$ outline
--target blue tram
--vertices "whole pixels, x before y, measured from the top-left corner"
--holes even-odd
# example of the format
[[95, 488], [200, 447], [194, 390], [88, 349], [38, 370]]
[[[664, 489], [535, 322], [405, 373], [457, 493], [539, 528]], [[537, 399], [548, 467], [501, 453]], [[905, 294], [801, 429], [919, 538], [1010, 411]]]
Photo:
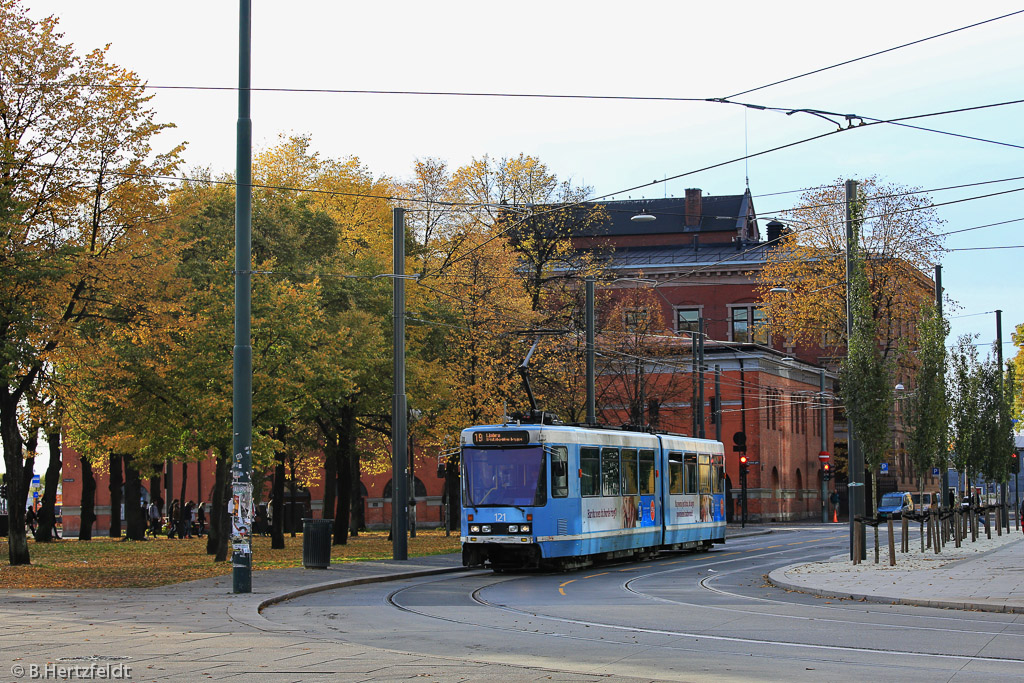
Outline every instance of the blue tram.
[[724, 450], [721, 442], [675, 435], [549, 424], [510, 424], [467, 428], [461, 435], [462, 514], [461, 533], [464, 566], [490, 566], [496, 569], [536, 567], [575, 568], [600, 560], [631, 556], [644, 557], [665, 549], [706, 548], [725, 541]]

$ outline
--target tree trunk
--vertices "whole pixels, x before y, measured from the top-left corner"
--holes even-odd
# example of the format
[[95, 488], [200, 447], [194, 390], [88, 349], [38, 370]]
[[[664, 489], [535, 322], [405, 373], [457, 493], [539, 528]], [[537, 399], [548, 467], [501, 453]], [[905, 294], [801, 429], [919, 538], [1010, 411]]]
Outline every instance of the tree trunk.
[[[360, 493], [359, 468], [359, 458], [356, 446], [356, 417], [355, 406], [349, 403], [342, 408], [339, 434], [339, 468], [338, 487], [340, 499], [334, 529], [334, 545], [346, 545], [350, 531], [355, 536], [362, 517], [362, 499]], [[354, 506], [358, 511], [353, 513]]]
[[284, 452], [274, 454], [276, 463], [272, 488], [271, 509], [271, 549], [285, 549], [284, 532], [284, 512], [285, 472], [285, 457]]
[[230, 456], [226, 449], [219, 449], [216, 461], [213, 498], [210, 510], [210, 524], [207, 545], [207, 553], [215, 555], [215, 562], [221, 562], [226, 561], [227, 557], [228, 542], [230, 534], [229, 525], [229, 517], [227, 513], [227, 502], [230, 497], [229, 489], [230, 485]]
[[[364, 508], [364, 499], [362, 495], [360, 454], [354, 446], [347, 451], [347, 455], [343, 457], [344, 466], [348, 468], [348, 477], [344, 479], [350, 490], [350, 500], [349, 517], [346, 523], [349, 529], [349, 537], [357, 537], [360, 532], [366, 530]], [[339, 470], [339, 486], [343, 486], [341, 473]]]
[[148, 480], [151, 501], [156, 502], [158, 506], [162, 508], [160, 492], [161, 482], [161, 470], [157, 466]]
[[335, 434], [325, 435], [324, 446], [324, 493], [321, 519], [335, 519], [335, 506], [337, 495], [338, 446]]
[[352, 500], [351, 466], [347, 447], [342, 443], [342, 451], [339, 455], [340, 465], [337, 472], [336, 483], [339, 493], [339, 497], [335, 519], [333, 541], [333, 545], [347, 545], [348, 537], [350, 532]]
[[97, 486], [90, 461], [84, 456], [80, 456], [80, 461], [82, 473], [82, 493], [80, 519], [80, 529], [78, 537], [80, 541], [89, 541], [92, 537], [92, 528], [96, 519], [95, 510], [95, 497]]
[[45, 477], [42, 503], [38, 512], [38, 526], [35, 538], [37, 542], [49, 542], [57, 537], [55, 528], [56, 520], [55, 513], [56, 493], [61, 477], [62, 464], [61, 453], [61, 431], [57, 429], [47, 435], [49, 446], [49, 458]]
[[291, 495], [290, 502], [288, 506], [288, 519], [290, 534], [292, 538], [296, 538], [296, 500], [297, 496], [296, 473], [296, 466], [295, 457], [289, 458], [289, 490]]
[[215, 478], [211, 503], [208, 513], [209, 521], [209, 531], [207, 538], [206, 551], [208, 555], [215, 555], [218, 547], [220, 534], [220, 517], [225, 514], [226, 500], [223, 494], [223, 479], [227, 476], [222, 470], [222, 462], [225, 458], [219, 450], [215, 462]]
[[186, 511], [186, 503], [188, 471], [188, 463], [183, 461], [182, 466], [180, 490], [180, 504], [178, 510], [178, 537], [182, 539], [185, 538], [185, 531], [186, 527], [185, 520], [185, 516], [191, 512]]
[[142, 488], [138, 469], [132, 465], [133, 456], [126, 454], [123, 458], [125, 477], [125, 507], [126, 537], [130, 540], [145, 540], [145, 535], [147, 523], [147, 513], [146, 508], [142, 506]]
[[121, 537], [121, 511], [123, 478], [122, 469], [122, 456], [112, 453], [109, 457], [109, 481], [110, 503], [110, 520], [109, 535], [112, 539]]
[[219, 563], [227, 560], [228, 556], [229, 541], [231, 537], [230, 517], [227, 513], [227, 501], [233, 497], [232, 482], [230, 474], [231, 462], [230, 454], [226, 453], [223, 456], [223, 464], [218, 463], [222, 469], [222, 483], [220, 484], [222, 501], [220, 518], [217, 523], [219, 530], [215, 559]]

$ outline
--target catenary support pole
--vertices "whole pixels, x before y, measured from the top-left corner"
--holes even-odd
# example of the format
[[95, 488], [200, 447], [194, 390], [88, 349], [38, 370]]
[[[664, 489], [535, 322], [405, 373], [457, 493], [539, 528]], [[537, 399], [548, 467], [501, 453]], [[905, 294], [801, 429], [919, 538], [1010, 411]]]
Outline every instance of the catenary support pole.
[[[864, 474], [863, 454], [855, 437], [855, 425], [848, 415], [848, 464], [850, 532], [851, 536], [850, 545], [852, 554], [855, 550], [861, 554], [856, 560], [863, 560], [866, 547], [864, 526], [853, 523], [856, 517], [865, 515]], [[847, 346], [852, 337], [854, 324], [851, 281], [852, 277], [851, 251], [855, 248], [857, 236], [855, 228], [854, 209], [857, 193], [857, 181], [847, 180], [845, 184], [846, 213], [845, 217], [846, 239], [846, 284]]]
[[[819, 378], [819, 403], [820, 433], [821, 437], [820, 442], [820, 453], [828, 453], [827, 428], [826, 395], [825, 391], [826, 385], [826, 370], [821, 367]], [[821, 494], [822, 498], [822, 519], [823, 523], [829, 523], [829, 480], [823, 473]]]
[[408, 487], [407, 428], [407, 400], [405, 384], [405, 263], [405, 243], [404, 208], [393, 208], [393, 326], [394, 390], [392, 406], [392, 449], [393, 469], [392, 474], [393, 560], [407, 560]]
[[[949, 467], [948, 456], [940, 453], [941, 483], [941, 489], [938, 503], [941, 508], [951, 507], [956, 505], [956, 501], [949, 502]], [[943, 316], [943, 302], [942, 269], [942, 265], [936, 265], [934, 269], [935, 303], [940, 320]]]
[[721, 442], [722, 440], [722, 417], [721, 372], [720, 365], [716, 364], [714, 367], [715, 395], [715, 405], [717, 409], [715, 417], [715, 440]]
[[594, 299], [595, 277], [589, 276], [585, 279], [586, 341], [586, 420], [588, 425], [596, 425], [596, 397], [595, 374], [595, 310]]
[[234, 593], [251, 593], [252, 554], [251, 549], [252, 504], [251, 459], [252, 412], [251, 282], [251, 149], [252, 127], [250, 114], [251, 34], [251, 0], [240, 0], [239, 27], [239, 63], [238, 114], [236, 134], [235, 278], [233, 373], [233, 402], [232, 499], [228, 504], [228, 513], [231, 517], [232, 579]]
[[[1000, 399], [1002, 400], [1005, 395], [1004, 384], [1004, 374], [1002, 344], [1002, 322], [1001, 317], [1002, 311], [998, 308], [995, 312], [996, 320], [996, 351], [1000, 382], [999, 383]], [[1000, 498], [1001, 506], [998, 515], [997, 523], [1009, 529], [1009, 522], [1007, 506], [1008, 486], [1007, 482], [1000, 482]]]
[[705, 418], [705, 411], [704, 404], [705, 400], [704, 381], [705, 366], [704, 363], [704, 335], [705, 326], [702, 314], [698, 319], [698, 340], [697, 344], [698, 360], [698, 426], [697, 437], [706, 439]]

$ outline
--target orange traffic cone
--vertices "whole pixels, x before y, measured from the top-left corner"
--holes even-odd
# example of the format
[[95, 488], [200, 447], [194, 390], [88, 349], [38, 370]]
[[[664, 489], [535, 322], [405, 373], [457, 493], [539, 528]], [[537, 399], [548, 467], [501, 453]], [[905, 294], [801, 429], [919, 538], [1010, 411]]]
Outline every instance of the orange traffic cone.
[[833, 508], [833, 523], [838, 523], [837, 508]]

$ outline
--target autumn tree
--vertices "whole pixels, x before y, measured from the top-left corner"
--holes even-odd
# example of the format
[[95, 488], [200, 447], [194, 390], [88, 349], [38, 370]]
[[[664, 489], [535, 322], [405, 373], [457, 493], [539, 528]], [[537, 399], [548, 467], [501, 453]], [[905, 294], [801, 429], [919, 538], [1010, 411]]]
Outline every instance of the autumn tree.
[[[893, 403], [893, 358], [887, 358], [878, 340], [880, 322], [873, 314], [870, 284], [860, 250], [854, 246], [851, 255], [850, 305], [853, 324], [847, 347], [847, 352], [840, 366], [840, 391], [856, 442], [864, 455], [864, 467], [871, 472], [872, 491], [877, 491], [877, 471], [885, 455], [890, 436], [889, 416]], [[876, 559], [879, 545], [877, 524], [874, 528]], [[877, 516], [877, 495], [871, 500], [873, 516]]]
[[918, 481], [918, 487], [923, 493], [924, 477], [932, 466], [946, 468], [947, 434], [949, 407], [945, 378], [947, 355], [945, 341], [950, 327], [935, 305], [928, 305], [922, 308], [922, 316], [917, 325], [917, 346], [912, 350], [918, 361], [911, 384], [907, 389], [906, 395], [900, 399], [904, 409], [904, 421], [907, 431], [906, 450]]
[[3, 240], [0, 299], [0, 428], [9, 483], [10, 536], [9, 555], [11, 564], [29, 563], [22, 501], [27, 483], [22, 437], [17, 422], [18, 409], [49, 363], [76, 340], [76, 329], [85, 321], [107, 320], [126, 325], [143, 313], [132, 296], [161, 257], [153, 251], [148, 229], [159, 217], [164, 188], [155, 178], [175, 172], [180, 147], [161, 154], [152, 148], [153, 137], [169, 126], [156, 123], [141, 82], [135, 74], [108, 63], [104, 49], [79, 56], [57, 30], [56, 17], [34, 21], [17, 0], [0, 0], [0, 186], [0, 234]]
[[[759, 292], [772, 333], [824, 348], [834, 354], [846, 345], [845, 194], [843, 181], [838, 181], [833, 185], [804, 192], [798, 205], [785, 214], [792, 228], [770, 252], [758, 278]], [[859, 182], [856, 201], [858, 217], [857, 246], [862, 254], [870, 293], [870, 314], [877, 322], [877, 338], [884, 357], [897, 357], [901, 341], [918, 321], [921, 307], [933, 298], [931, 283], [923, 273], [930, 273], [942, 254], [942, 238], [937, 232], [943, 221], [939, 219], [930, 199], [919, 190], [886, 183], [873, 176]]]
[[619, 413], [619, 421], [643, 428], [652, 427], [664, 428], [664, 422], [669, 416], [661, 414], [661, 406], [680, 401], [692, 387], [688, 372], [682, 372], [682, 359], [689, 341], [672, 334], [657, 294], [650, 287], [632, 286], [618, 290], [619, 295], [614, 297], [604, 319], [597, 342], [600, 357], [599, 368], [600, 385], [598, 395], [600, 403]]

